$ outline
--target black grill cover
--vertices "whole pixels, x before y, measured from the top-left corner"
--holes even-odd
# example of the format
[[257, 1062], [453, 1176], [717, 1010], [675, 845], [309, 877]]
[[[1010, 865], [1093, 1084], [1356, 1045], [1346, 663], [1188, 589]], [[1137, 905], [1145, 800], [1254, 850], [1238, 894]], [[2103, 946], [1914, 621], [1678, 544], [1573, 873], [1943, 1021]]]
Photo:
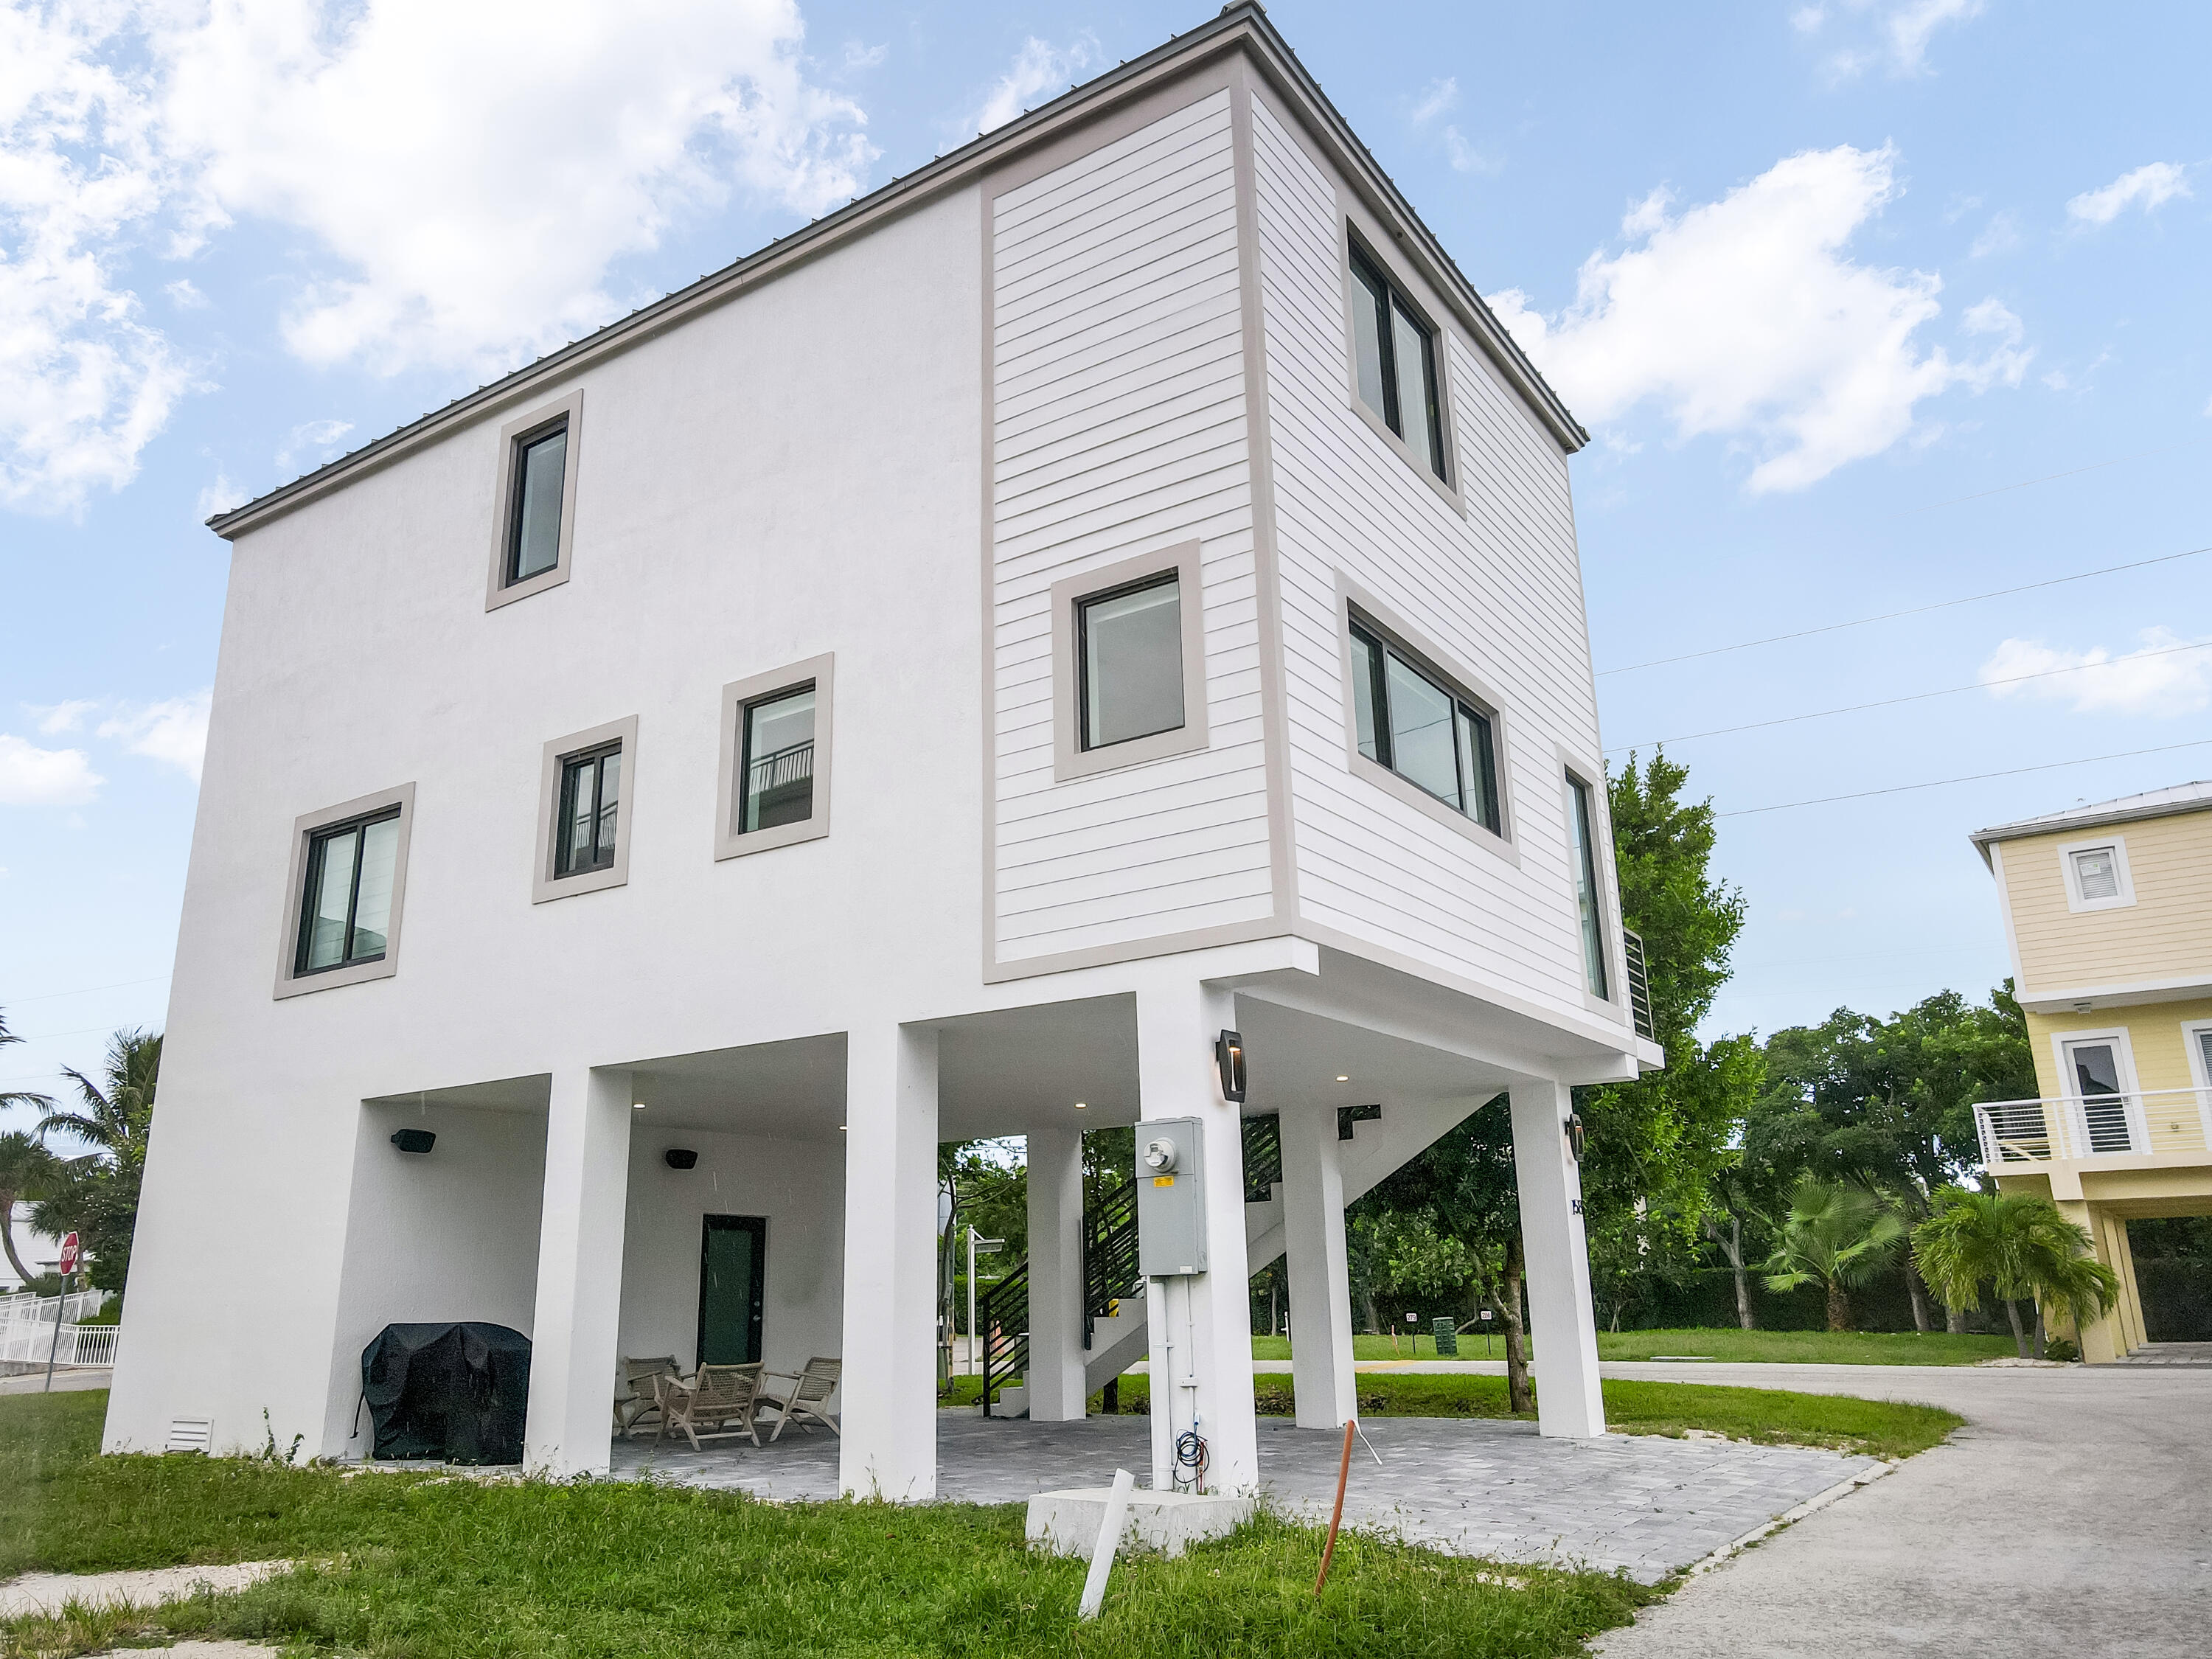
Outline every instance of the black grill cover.
[[434, 1459], [466, 1465], [519, 1464], [522, 1460], [531, 1360], [531, 1340], [506, 1327], [475, 1322], [388, 1324], [362, 1353], [363, 1395], [373, 1420], [373, 1458], [390, 1460]]

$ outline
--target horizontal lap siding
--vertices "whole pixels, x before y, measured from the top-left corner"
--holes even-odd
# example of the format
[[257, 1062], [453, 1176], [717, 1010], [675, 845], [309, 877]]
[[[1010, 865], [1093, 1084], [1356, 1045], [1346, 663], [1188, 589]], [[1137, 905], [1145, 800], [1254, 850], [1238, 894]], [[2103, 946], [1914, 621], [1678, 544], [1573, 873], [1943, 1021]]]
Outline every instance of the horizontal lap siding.
[[[2124, 983], [2180, 980], [2212, 973], [2212, 811], [2198, 811], [2001, 842], [2004, 871], [2026, 994]], [[2124, 842], [2136, 902], [2132, 906], [2075, 913], [2069, 909], [2059, 848], [2111, 842]]]
[[[1228, 98], [1215, 94], [997, 198], [993, 218], [994, 890], [997, 957], [1011, 963], [1254, 921], [1272, 913], [1233, 161]], [[1209, 744], [1205, 750], [1061, 784], [1054, 782], [1051, 586], [1064, 575], [1196, 538], [1201, 544]]]
[[[1330, 180], [1259, 100], [1255, 127], [1260, 250], [1285, 623], [1285, 678], [1297, 874], [1302, 915], [1445, 971], [1496, 983], [1568, 1012], [1582, 1012], [1582, 962], [1558, 745], [1594, 757], [1599, 745], [1565, 459], [1485, 362], [1447, 337], [1455, 468], [1468, 515], [1462, 519], [1350, 407], [1339, 203]], [[1338, 572], [1370, 592], [1482, 680], [1503, 701], [1507, 746], [1499, 757], [1520, 862], [1518, 869], [1352, 773], [1346, 756], [1346, 686], [1335, 607]]]

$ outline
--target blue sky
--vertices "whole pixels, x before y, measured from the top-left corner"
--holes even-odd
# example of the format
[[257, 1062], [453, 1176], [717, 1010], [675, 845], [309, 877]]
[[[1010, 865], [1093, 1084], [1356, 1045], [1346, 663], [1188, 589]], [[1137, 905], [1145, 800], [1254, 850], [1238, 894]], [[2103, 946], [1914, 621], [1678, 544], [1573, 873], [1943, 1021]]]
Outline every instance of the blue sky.
[[[2202, 107], [2212, 14], [2179, 3], [2106, 13], [2013, 0], [1861, 0], [1696, 7], [1282, 4], [1269, 15], [1595, 434], [1573, 470], [1607, 744], [1670, 744], [1723, 814], [1717, 864], [1749, 896], [1751, 920], [1713, 1029], [1771, 1030], [1848, 1006], [1884, 1012], [1948, 985], [1979, 994], [2004, 971], [1992, 886], [1964, 837], [1978, 825], [2211, 774], [2212, 567], [2204, 490], [2212, 470], [2212, 146]], [[0, 665], [0, 1008], [28, 1042], [0, 1055], [0, 1088], [48, 1088], [59, 1065], [93, 1066], [110, 1029], [162, 1022], [228, 560], [201, 520], [702, 272], [1211, 14], [1204, 4], [554, 3], [27, 4], [0, 3], [0, 562], [9, 625]], [[1712, 648], [2153, 559], [2161, 563], [1743, 650]], [[1917, 702], [1707, 737], [1691, 734], [1925, 693]], [[1991, 772], [1984, 781], [1871, 796], [1864, 792]]]

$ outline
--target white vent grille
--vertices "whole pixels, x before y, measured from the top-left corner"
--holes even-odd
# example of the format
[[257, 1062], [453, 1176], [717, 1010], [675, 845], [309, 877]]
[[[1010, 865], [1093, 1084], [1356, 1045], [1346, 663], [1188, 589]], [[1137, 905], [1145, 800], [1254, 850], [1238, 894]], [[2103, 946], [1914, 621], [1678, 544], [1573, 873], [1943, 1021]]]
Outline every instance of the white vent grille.
[[167, 1452], [195, 1452], [205, 1454], [210, 1450], [212, 1425], [210, 1419], [179, 1418], [172, 1420], [165, 1449]]

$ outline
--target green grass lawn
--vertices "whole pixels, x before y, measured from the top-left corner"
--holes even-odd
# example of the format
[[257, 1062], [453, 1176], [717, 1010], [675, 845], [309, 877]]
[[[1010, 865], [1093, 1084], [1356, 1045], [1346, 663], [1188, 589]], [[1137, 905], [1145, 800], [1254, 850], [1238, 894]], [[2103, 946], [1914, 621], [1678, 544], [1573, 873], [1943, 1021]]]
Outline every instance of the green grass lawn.
[[[1734, 1328], [1598, 1333], [1598, 1350], [1601, 1360], [1643, 1360], [1659, 1355], [1699, 1356], [1723, 1361], [1885, 1364], [1962, 1364], [2014, 1353], [2012, 1340], [2004, 1336], [1906, 1333], [1747, 1332]], [[1354, 1337], [1355, 1359], [1365, 1361], [1435, 1358], [1433, 1340], [1424, 1333], [1417, 1343], [1401, 1336], [1395, 1347], [1389, 1336], [1360, 1334]], [[1492, 1338], [1487, 1347], [1480, 1334], [1461, 1336], [1459, 1358], [1504, 1358], [1503, 1338]], [[1287, 1362], [1291, 1353], [1285, 1337], [1254, 1337], [1254, 1358]]]
[[[1626, 1433], [1680, 1435], [1693, 1429], [1760, 1443], [1803, 1444], [1883, 1457], [1906, 1457], [1938, 1443], [1965, 1419], [1941, 1407], [1838, 1396], [1694, 1383], [1607, 1380], [1601, 1383], [1608, 1426]], [[1506, 1385], [1502, 1376], [1364, 1372], [1357, 1378], [1357, 1397], [1362, 1416], [1508, 1418]], [[1261, 1414], [1287, 1416], [1295, 1411], [1289, 1379], [1262, 1376], [1255, 1381], [1255, 1400]], [[1136, 1373], [1120, 1379], [1120, 1401], [1124, 1412], [1147, 1410], [1148, 1378]], [[975, 1378], [957, 1379], [952, 1401], [969, 1405], [977, 1397]]]
[[313, 1565], [235, 1596], [199, 1599], [153, 1613], [0, 1622], [0, 1653], [64, 1656], [179, 1635], [222, 1635], [369, 1655], [477, 1659], [843, 1656], [1113, 1655], [1118, 1659], [1220, 1655], [1426, 1659], [1456, 1654], [1530, 1659], [1580, 1652], [1583, 1638], [1620, 1624], [1656, 1594], [1616, 1576], [1489, 1565], [1347, 1534], [1323, 1598], [1311, 1594], [1320, 1534], [1269, 1517], [1174, 1561], [1139, 1558], [1117, 1568], [1102, 1619], [1079, 1627], [1073, 1617], [1085, 1566], [1032, 1553], [1023, 1544], [1020, 1506], [765, 1504], [738, 1494], [629, 1482], [553, 1485], [306, 1468], [237, 1459], [94, 1455], [105, 1393], [0, 1398], [0, 1577], [33, 1568], [71, 1571], [285, 1557]]

